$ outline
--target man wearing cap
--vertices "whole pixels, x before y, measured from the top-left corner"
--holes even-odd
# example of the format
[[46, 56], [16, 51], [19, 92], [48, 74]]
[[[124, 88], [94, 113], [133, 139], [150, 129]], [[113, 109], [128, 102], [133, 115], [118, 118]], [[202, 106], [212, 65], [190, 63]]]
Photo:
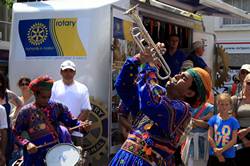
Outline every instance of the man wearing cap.
[[183, 72], [189, 69], [194, 67], [193, 64], [194, 63], [190, 60], [185, 60], [187, 61], [184, 61], [181, 67], [181, 72]]
[[76, 68], [75, 64], [71, 61], [70, 60], [66, 60], [61, 64], [60, 69], [60, 73], [62, 77], [62, 79], [55, 82], [52, 88], [52, 93], [51, 100], [60, 102], [66, 105], [71, 113], [80, 120], [85, 121], [88, 117], [89, 111], [91, 110], [91, 106], [90, 104], [88, 88], [83, 84], [73, 79], [76, 73]]
[[193, 44], [193, 51], [188, 55], [187, 60], [191, 60], [193, 63], [194, 67], [199, 67], [205, 69], [211, 76], [211, 70], [206, 63], [201, 57], [202, 55], [203, 57], [204, 50], [205, 52], [204, 48], [206, 45], [201, 41], [195, 41]]
[[239, 96], [241, 91], [242, 91], [242, 88], [243, 82], [247, 74], [250, 73], [250, 64], [245, 64], [241, 66], [238, 76], [239, 80], [239, 83], [235, 84], [237, 83], [235, 83], [232, 85], [233, 86], [228, 89], [228, 93], [231, 94], [232, 97], [234, 95]]

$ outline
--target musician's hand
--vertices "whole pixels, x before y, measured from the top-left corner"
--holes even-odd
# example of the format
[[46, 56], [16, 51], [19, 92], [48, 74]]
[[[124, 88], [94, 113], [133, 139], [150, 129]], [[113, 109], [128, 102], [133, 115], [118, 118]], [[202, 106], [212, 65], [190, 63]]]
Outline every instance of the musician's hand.
[[153, 62], [154, 59], [153, 58], [151, 54], [152, 54], [149, 48], [145, 48], [145, 50], [140, 52], [140, 53], [135, 55], [135, 57], [139, 59], [141, 63], [142, 64], [146, 63]]
[[156, 45], [159, 49], [162, 54], [166, 54], [165, 53], [167, 50], [164, 43], [162, 43], [158, 42]]
[[37, 150], [37, 146], [30, 142], [27, 144], [26, 150], [27, 148], [28, 153], [32, 154], [37, 152], [38, 148]]
[[85, 120], [83, 123], [81, 120], [80, 124], [81, 128], [80, 126], [80, 131], [87, 132], [89, 132], [91, 130], [92, 122], [93, 121]]

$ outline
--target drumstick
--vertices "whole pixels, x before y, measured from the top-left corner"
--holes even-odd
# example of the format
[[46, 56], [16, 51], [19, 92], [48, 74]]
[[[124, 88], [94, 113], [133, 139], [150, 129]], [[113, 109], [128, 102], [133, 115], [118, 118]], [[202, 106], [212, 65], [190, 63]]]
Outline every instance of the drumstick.
[[86, 123], [82, 122], [84, 123], [82, 124], [81, 125], [70, 128], [69, 127], [69, 131], [73, 130], [86, 125], [88, 126], [89, 124], [89, 126], [92, 125], [92, 121], [90, 121]]
[[56, 140], [42, 145], [37, 146], [37, 148], [41, 148], [54, 144], [58, 142], [58, 140]]

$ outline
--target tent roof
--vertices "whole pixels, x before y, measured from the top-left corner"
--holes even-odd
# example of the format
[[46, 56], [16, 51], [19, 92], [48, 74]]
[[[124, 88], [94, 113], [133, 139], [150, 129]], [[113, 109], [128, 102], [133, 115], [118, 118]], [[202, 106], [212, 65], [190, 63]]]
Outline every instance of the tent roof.
[[200, 13], [204, 15], [220, 16], [225, 17], [242, 17], [246, 19], [250, 19], [250, 14], [248, 14], [248, 12], [235, 7], [230, 5], [229, 4], [224, 2], [221, 0], [150, 0], [153, 2], [155, 1], [170, 5], [193, 13]]

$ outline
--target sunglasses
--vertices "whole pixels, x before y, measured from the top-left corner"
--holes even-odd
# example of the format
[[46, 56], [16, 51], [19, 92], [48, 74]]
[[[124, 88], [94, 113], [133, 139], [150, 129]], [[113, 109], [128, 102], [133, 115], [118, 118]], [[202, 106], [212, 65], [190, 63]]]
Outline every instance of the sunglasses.
[[246, 85], [250, 86], [250, 82], [246, 82]]
[[28, 86], [30, 84], [27, 82], [25, 83], [21, 83], [20, 86]]

